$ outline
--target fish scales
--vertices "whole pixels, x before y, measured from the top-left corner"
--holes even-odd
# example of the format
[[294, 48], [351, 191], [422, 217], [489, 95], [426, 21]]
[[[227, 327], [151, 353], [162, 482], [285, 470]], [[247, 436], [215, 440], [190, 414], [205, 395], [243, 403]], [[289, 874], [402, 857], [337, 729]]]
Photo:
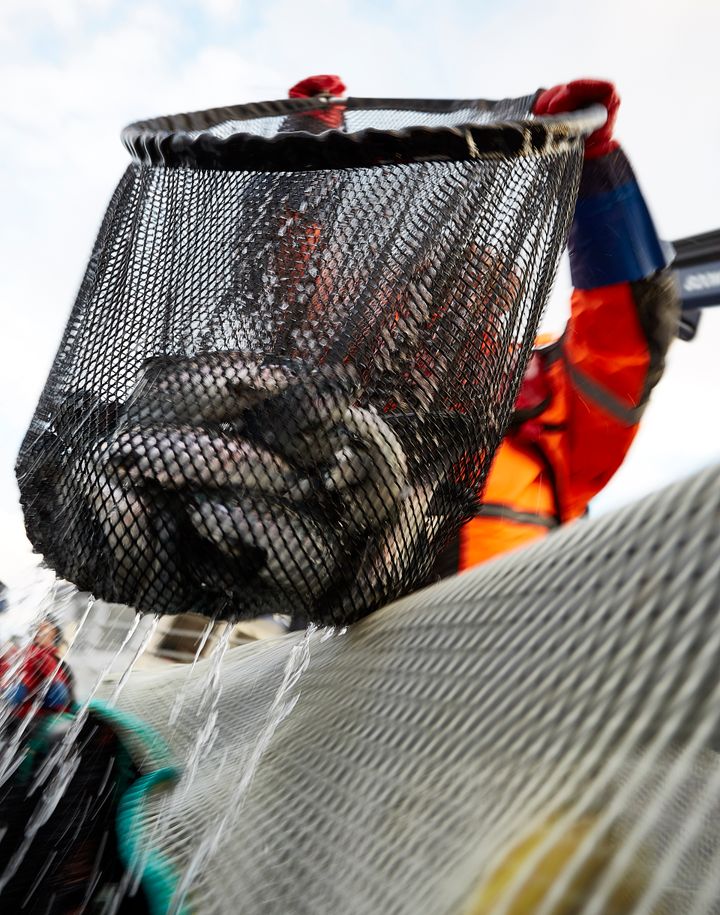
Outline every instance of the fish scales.
[[351, 521], [359, 529], [382, 526], [396, 511], [408, 484], [408, 472], [406, 456], [400, 440], [387, 423], [374, 410], [354, 407], [347, 410], [343, 418], [343, 428], [349, 440], [337, 455], [335, 465], [325, 472], [323, 481], [327, 491], [337, 494], [343, 503]]
[[188, 515], [195, 528], [201, 536], [207, 537], [226, 555], [237, 556], [249, 549], [260, 549], [265, 554], [265, 565], [259, 574], [268, 584], [275, 583], [290, 594], [318, 596], [328, 587], [337, 565], [337, 543], [328, 529], [301, 512], [293, 512], [280, 504], [247, 498], [236, 501], [220, 501], [198, 494], [191, 496]]
[[126, 405], [126, 421], [132, 425], [166, 421], [173, 423], [204, 423], [236, 420], [245, 411], [280, 393], [300, 377], [304, 370], [301, 363], [276, 357], [278, 361], [273, 362], [271, 356], [259, 356], [239, 351], [200, 354], [186, 358], [158, 357], [146, 363]]
[[188, 426], [134, 428], [121, 433], [106, 449], [107, 460], [119, 469], [123, 469], [133, 481], [150, 480], [167, 489], [182, 489], [188, 487], [206, 487], [212, 489], [234, 487], [296, 499], [303, 499], [311, 489], [308, 480], [298, 475], [282, 457], [258, 444], [223, 432]]

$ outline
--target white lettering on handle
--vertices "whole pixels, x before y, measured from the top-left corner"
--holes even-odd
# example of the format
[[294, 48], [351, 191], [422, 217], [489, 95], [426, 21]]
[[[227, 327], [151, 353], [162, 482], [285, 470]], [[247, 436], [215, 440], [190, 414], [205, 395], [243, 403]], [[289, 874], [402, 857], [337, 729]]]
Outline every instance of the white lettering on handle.
[[694, 292], [713, 288], [720, 285], [720, 270], [714, 270], [691, 274], [684, 279], [683, 288], [685, 292]]

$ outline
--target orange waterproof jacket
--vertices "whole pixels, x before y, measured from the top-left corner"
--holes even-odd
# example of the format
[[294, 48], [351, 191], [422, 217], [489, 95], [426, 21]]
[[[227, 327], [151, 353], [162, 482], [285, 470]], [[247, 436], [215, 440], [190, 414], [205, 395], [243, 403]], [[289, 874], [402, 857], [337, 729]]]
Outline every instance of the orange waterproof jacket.
[[[461, 571], [546, 534], [552, 528], [585, 514], [588, 503], [606, 484], [623, 461], [637, 431], [640, 417], [664, 366], [664, 356], [676, 329], [678, 310], [677, 295], [652, 224], [624, 154], [619, 150], [585, 166], [569, 246], [574, 286], [570, 319], [561, 339], [535, 349], [523, 381], [513, 423], [491, 466], [478, 515], [462, 527], [458, 540], [449, 550], [450, 565]], [[443, 563], [448, 571], [448, 553]]]

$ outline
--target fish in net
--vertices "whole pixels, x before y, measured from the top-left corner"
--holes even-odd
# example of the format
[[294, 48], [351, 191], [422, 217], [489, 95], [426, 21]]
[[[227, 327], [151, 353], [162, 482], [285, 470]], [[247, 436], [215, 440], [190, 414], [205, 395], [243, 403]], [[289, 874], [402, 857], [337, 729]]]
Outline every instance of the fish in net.
[[[596, 126], [597, 113], [575, 113], [562, 118], [533, 118], [531, 97], [493, 102], [477, 100], [294, 99], [160, 118], [127, 127], [123, 138], [133, 158], [110, 203], [54, 364], [19, 454], [17, 471], [28, 536], [56, 573], [107, 601], [154, 613], [198, 612], [223, 619], [284, 612], [325, 624], [351, 621], [424, 583], [447, 538], [474, 512], [490, 462], [504, 431], [572, 215], [585, 135]], [[328, 129], [308, 131], [308, 113], [321, 108], [338, 112]]]

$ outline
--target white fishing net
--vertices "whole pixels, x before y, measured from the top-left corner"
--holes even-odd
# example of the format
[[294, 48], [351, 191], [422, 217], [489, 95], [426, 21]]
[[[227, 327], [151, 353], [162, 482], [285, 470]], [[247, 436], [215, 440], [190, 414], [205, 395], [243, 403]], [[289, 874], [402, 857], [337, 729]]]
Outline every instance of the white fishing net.
[[[720, 912], [720, 677], [720, 468], [714, 468], [619, 512], [568, 527], [537, 545], [410, 596], [346, 630], [314, 629], [225, 651], [230, 629], [207, 661], [132, 674], [118, 698], [118, 708], [144, 719], [164, 737], [183, 774], [173, 788], [164, 782], [133, 808], [133, 852], [158, 911], [213, 913], [338, 913], [412, 915], [448, 913], [697, 913]], [[150, 753], [143, 764], [149, 770], [164, 763]]]

